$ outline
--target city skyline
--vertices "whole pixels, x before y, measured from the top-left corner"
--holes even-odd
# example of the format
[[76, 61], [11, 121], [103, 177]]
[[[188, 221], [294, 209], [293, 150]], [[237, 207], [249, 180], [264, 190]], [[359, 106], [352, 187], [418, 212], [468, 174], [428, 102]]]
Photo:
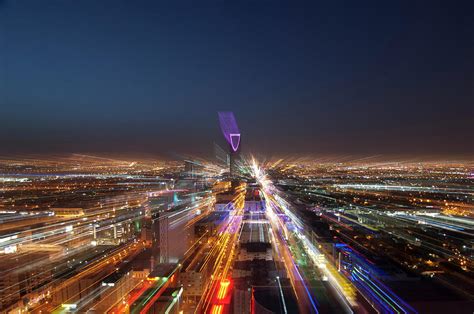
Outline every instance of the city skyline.
[[[67, 157], [17, 158], [0, 157], [0, 311], [10, 313], [138, 313], [142, 314], [165, 313], [239, 314], [266, 313], [398, 313], [443, 314], [454, 308], [457, 313], [471, 313], [474, 305], [474, 288], [472, 279], [474, 222], [472, 162], [448, 161], [377, 162], [370, 159], [346, 161], [339, 159], [278, 160], [266, 161], [249, 156], [237, 156], [228, 163], [217, 160], [194, 159], [174, 160], [148, 159], [124, 160], [84, 155], [72, 155]], [[235, 153], [229, 144], [228, 154]]]
[[0, 0], [0, 314], [447, 314], [474, 314], [474, 2], [464, 1], [356, 1], [301, 2], [269, 0], [222, 1]]

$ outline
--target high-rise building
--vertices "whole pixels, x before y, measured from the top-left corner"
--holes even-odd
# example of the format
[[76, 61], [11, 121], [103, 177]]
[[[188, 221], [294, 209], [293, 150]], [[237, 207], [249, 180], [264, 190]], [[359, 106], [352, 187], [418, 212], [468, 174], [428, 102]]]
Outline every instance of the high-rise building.
[[218, 112], [220, 127], [225, 139], [229, 145], [230, 167], [230, 175], [233, 176], [237, 173], [237, 161], [239, 157], [241, 138], [241, 134], [238, 127], [234, 114], [231, 112]]
[[185, 209], [189, 206], [189, 201], [176, 206], [167, 206], [170, 204], [176, 204], [168, 196], [168, 202], [160, 204], [161, 200], [151, 200], [152, 214], [150, 229], [151, 229], [152, 255], [152, 269], [159, 263], [176, 263], [181, 259], [188, 248], [191, 241], [194, 236], [194, 232], [193, 228], [183, 228], [189, 220], [193, 217], [191, 213]]

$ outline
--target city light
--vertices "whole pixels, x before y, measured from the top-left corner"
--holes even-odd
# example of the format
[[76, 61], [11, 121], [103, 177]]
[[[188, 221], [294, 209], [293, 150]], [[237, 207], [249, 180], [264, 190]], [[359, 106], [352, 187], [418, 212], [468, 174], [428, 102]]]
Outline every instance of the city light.
[[180, 1], [0, 1], [0, 261], [0, 314], [377, 314], [474, 314], [474, 62], [474, 1], [382, 1], [343, 3], [336, 1], [201, 1], [185, 4]]

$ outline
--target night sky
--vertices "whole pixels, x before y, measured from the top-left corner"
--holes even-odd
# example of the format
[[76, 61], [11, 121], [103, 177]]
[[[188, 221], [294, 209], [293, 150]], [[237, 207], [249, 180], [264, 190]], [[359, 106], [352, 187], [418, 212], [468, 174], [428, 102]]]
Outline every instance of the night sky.
[[474, 7], [471, 1], [314, 1], [310, 4], [264, 0], [242, 1], [50, 1], [0, 1], [0, 153], [118, 152], [129, 153], [159, 153], [180, 152], [212, 154], [212, 142], [222, 142], [216, 111], [234, 110], [242, 132], [242, 146], [247, 151], [273, 154], [340, 153], [371, 154], [469, 154], [474, 152]]

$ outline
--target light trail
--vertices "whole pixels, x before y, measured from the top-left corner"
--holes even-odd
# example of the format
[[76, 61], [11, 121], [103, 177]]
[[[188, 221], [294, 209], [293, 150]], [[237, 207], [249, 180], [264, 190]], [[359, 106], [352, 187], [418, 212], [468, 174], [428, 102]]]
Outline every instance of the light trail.
[[[270, 218], [269, 220], [274, 222], [272, 229], [276, 228], [286, 231], [281, 234], [284, 234], [287, 239], [291, 233], [287, 232], [286, 224], [281, 218], [276, 210], [281, 210], [294, 226], [294, 231], [299, 238], [303, 240], [304, 246], [308, 255], [312, 258], [314, 263], [319, 266], [328, 278], [330, 283], [340, 295], [346, 312], [352, 313], [351, 306], [356, 308], [357, 304], [354, 298], [354, 289], [349, 282], [330, 267], [326, 267], [326, 261], [322, 262], [321, 259], [325, 260], [324, 256], [316, 248], [308, 239], [299, 233], [299, 230], [304, 230], [304, 224], [296, 215], [289, 210], [289, 205], [282, 197], [277, 194], [276, 189], [273, 184], [265, 175], [263, 171], [258, 166], [254, 159], [252, 163], [253, 174], [257, 181], [261, 185], [265, 200], [268, 202], [267, 209], [267, 213]], [[297, 275], [301, 278], [304, 288], [311, 303], [316, 311], [318, 311], [310, 293], [298, 271], [296, 271]], [[283, 243], [283, 248], [287, 245]]]
[[[214, 272], [210, 275], [211, 280], [197, 306], [198, 311], [200, 309], [205, 313], [215, 311], [219, 311], [220, 307], [216, 307], [216, 304], [212, 305], [212, 300], [215, 295], [218, 300], [221, 287], [221, 282], [227, 282], [229, 270], [232, 264], [235, 247], [239, 237], [239, 233], [237, 231], [241, 229], [243, 203], [245, 200], [245, 188], [237, 190], [237, 194], [231, 202], [234, 204], [235, 209], [232, 215], [230, 215], [228, 220], [222, 227], [218, 235], [217, 242], [211, 251], [201, 268], [202, 270], [213, 258]], [[225, 256], [228, 259], [224, 262]], [[222, 312], [224, 309], [222, 306]]]
[[414, 186], [392, 185], [370, 184], [336, 184], [332, 186], [334, 187], [344, 189], [376, 190], [388, 191], [417, 192], [434, 193], [455, 194], [463, 194], [474, 195], [474, 189], [445, 188], [437, 187]]
[[[282, 249], [282, 256], [287, 273], [289, 276], [293, 291], [294, 291], [300, 306], [305, 301], [307, 309], [300, 309], [303, 311], [309, 310], [315, 313], [319, 313], [316, 301], [308, 288], [305, 280], [302, 276], [295, 262], [286, 239], [288, 239], [288, 232], [286, 226], [281, 220], [281, 216], [278, 215], [278, 211], [279, 207], [275, 197], [267, 192], [271, 183], [267, 180], [263, 179], [264, 177], [263, 172], [257, 167], [255, 161], [252, 167], [254, 170], [255, 177], [261, 182], [263, 198], [265, 200], [267, 209], [266, 214], [272, 226], [271, 230], [274, 234], [272, 239], [276, 239], [278, 243], [275, 247]], [[297, 225], [302, 223], [296, 219], [296, 216], [294, 216], [295, 220], [293, 224]], [[279, 278], [277, 279], [277, 280], [280, 285]], [[286, 304], [284, 307], [286, 313]], [[283, 294], [282, 297], [284, 302]]]
[[284, 296], [283, 291], [280, 280], [279, 276], [276, 277], [278, 283], [280, 295], [283, 306], [283, 309], [285, 314], [289, 312], [287, 312], [286, 302]]

